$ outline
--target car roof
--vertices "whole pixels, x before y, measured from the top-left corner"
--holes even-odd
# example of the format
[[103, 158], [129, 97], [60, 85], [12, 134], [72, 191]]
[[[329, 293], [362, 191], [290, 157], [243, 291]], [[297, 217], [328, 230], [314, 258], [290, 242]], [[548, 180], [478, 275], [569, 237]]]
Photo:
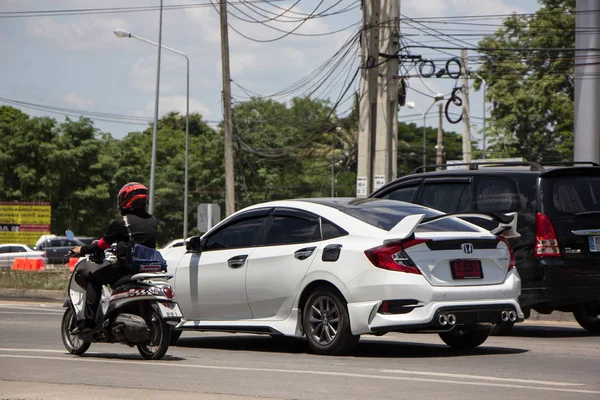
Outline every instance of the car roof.
[[304, 198], [274, 201], [256, 204], [245, 209], [246, 210], [269, 207], [290, 207], [294, 208], [307, 209], [307, 203], [323, 206], [337, 210], [357, 208], [364, 209], [375, 207], [387, 206], [396, 208], [400, 207], [420, 209], [425, 209], [425, 207], [411, 203], [403, 202], [394, 200], [374, 198], [362, 198], [341, 197], [337, 198]]

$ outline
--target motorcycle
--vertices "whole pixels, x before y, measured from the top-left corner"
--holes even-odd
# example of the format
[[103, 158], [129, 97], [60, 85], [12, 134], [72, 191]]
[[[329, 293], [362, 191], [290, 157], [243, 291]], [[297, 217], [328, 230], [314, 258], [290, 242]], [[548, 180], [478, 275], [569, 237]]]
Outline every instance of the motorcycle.
[[[167, 282], [174, 275], [164, 272], [145, 272], [124, 276], [112, 285], [102, 285], [101, 297], [92, 328], [79, 332], [75, 329], [79, 321], [84, 320], [86, 288], [77, 270], [89, 263], [101, 264], [106, 261], [115, 263], [117, 259], [114, 250], [108, 249], [100, 253], [81, 256], [75, 265], [69, 282], [68, 299], [64, 304], [66, 308], [61, 325], [61, 334], [64, 346], [70, 354], [81, 355], [87, 351], [92, 343], [122, 343], [131, 347], [136, 346], [143, 359], [156, 360], [161, 359], [167, 352], [171, 339], [171, 331], [181, 320], [183, 316], [178, 305], [174, 300], [175, 294]], [[75, 236], [69, 229], [67, 236]]]

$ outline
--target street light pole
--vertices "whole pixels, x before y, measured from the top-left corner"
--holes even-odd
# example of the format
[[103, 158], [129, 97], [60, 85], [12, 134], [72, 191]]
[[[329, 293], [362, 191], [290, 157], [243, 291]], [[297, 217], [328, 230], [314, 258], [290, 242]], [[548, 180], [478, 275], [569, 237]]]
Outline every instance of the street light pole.
[[434, 96], [434, 100], [426, 111], [425, 114], [417, 108], [415, 102], [407, 102], [406, 105], [409, 109], [415, 109], [423, 115], [423, 150], [422, 148], [423, 154], [423, 168], [426, 164], [426, 117], [428, 113], [435, 104], [439, 101], [443, 99], [444, 95], [439, 93]]
[[475, 72], [472, 73], [476, 76], [476, 77], [482, 81], [483, 87], [483, 132], [482, 130], [483, 140], [482, 159], [486, 160], [486, 94], [487, 84], [486, 80], [481, 77], [480, 75]]
[[[185, 53], [149, 40], [132, 34], [132, 33], [119, 29], [115, 29], [114, 34], [119, 38], [132, 38], [151, 44], [180, 55], [184, 57], [186, 61], [186, 117], [185, 140], [185, 161], [184, 184], [184, 204], [183, 239], [187, 238], [188, 230], [188, 179], [189, 151], [189, 92], [190, 88], [189, 81], [189, 58]], [[153, 179], [154, 173], [152, 169], [151, 174], [151, 187], [153, 187]], [[155, 119], [154, 132], [156, 132], [157, 121]], [[153, 161], [155, 156], [154, 145], [153, 146]]]
[[156, 154], [157, 130], [158, 121], [159, 105], [160, 72], [161, 57], [162, 29], [163, 0], [160, 0], [159, 34], [157, 65], [157, 73], [155, 95], [155, 102], [154, 119], [152, 140], [151, 159], [151, 164], [149, 196], [149, 205], [148, 210], [151, 215], [153, 213], [154, 199], [154, 180], [155, 176]]

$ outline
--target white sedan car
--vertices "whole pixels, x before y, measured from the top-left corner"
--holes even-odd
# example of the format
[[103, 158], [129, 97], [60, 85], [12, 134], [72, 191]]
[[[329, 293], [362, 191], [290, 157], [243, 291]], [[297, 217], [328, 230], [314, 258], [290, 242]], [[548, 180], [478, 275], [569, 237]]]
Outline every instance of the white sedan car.
[[512, 252], [506, 238], [517, 236], [513, 217], [477, 214], [500, 223], [494, 233], [449, 215], [417, 205], [392, 200], [333, 198], [278, 201], [255, 205], [237, 212], [221, 222], [201, 237], [189, 238], [186, 247], [175, 250], [166, 255], [173, 286], [185, 318], [177, 327], [181, 330], [247, 332], [307, 338], [310, 347], [315, 353], [332, 355], [350, 352], [362, 334], [383, 334], [387, 332], [438, 332], [443, 341], [454, 348], [467, 349], [478, 346], [486, 340], [492, 325], [504, 321], [522, 321], [524, 316], [517, 301], [521, 287]]
[[12, 266], [15, 258], [45, 258], [45, 251], [37, 251], [24, 244], [2, 244], [0, 247], [0, 269], [10, 269]]

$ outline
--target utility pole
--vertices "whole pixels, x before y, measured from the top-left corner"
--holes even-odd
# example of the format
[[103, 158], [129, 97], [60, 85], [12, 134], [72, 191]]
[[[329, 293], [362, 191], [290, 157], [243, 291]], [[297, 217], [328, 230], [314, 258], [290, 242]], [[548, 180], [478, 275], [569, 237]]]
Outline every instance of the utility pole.
[[600, 47], [600, 13], [597, 0], [577, 0], [575, 25], [576, 33], [575, 46], [577, 50], [575, 54], [576, 59], [574, 71], [575, 75], [575, 104], [574, 139], [574, 161], [587, 161], [600, 162], [600, 115], [597, 111], [600, 106], [600, 81], [598, 77], [600, 73], [600, 66], [597, 61], [600, 54], [596, 49]]
[[363, 28], [361, 40], [362, 54], [359, 111], [359, 133], [358, 156], [357, 197], [365, 197], [371, 192], [396, 177], [397, 163], [397, 123], [398, 101], [397, 84], [399, 37], [399, 1], [363, 0]]
[[231, 88], [228, 33], [227, 10], [227, 0], [220, 0], [221, 43], [222, 67], [223, 93], [222, 91], [223, 101], [224, 133], [225, 182], [225, 193], [226, 217], [235, 212], [235, 197], [234, 176], [233, 153], [232, 117], [231, 102]]
[[436, 164], [439, 165], [443, 163], [443, 144], [442, 146], [443, 138], [443, 103], [439, 103], [438, 106], [439, 110], [438, 123], [438, 132], [437, 136], [436, 155]]
[[359, 105], [359, 127], [357, 171], [357, 197], [366, 197], [373, 189], [373, 168], [377, 122], [376, 114], [377, 110], [378, 92], [377, 88], [378, 84], [379, 42], [380, 24], [380, 0], [363, 0], [363, 25], [361, 37], [361, 49], [362, 55]]
[[396, 178], [397, 172], [397, 148], [398, 110], [398, 78], [399, 60], [398, 56], [399, 46], [399, 8], [400, 2], [396, 0], [380, 2], [381, 9], [380, 34], [380, 51], [389, 56], [385, 58], [381, 58], [378, 70], [378, 92], [377, 127], [375, 141], [375, 155], [373, 175], [374, 175], [373, 190], [377, 190], [386, 183]]
[[468, 68], [467, 49], [461, 49], [461, 68], [462, 84], [463, 124], [463, 138], [462, 142], [463, 146], [463, 162], [471, 163], [471, 143], [470, 120], [469, 91]]

